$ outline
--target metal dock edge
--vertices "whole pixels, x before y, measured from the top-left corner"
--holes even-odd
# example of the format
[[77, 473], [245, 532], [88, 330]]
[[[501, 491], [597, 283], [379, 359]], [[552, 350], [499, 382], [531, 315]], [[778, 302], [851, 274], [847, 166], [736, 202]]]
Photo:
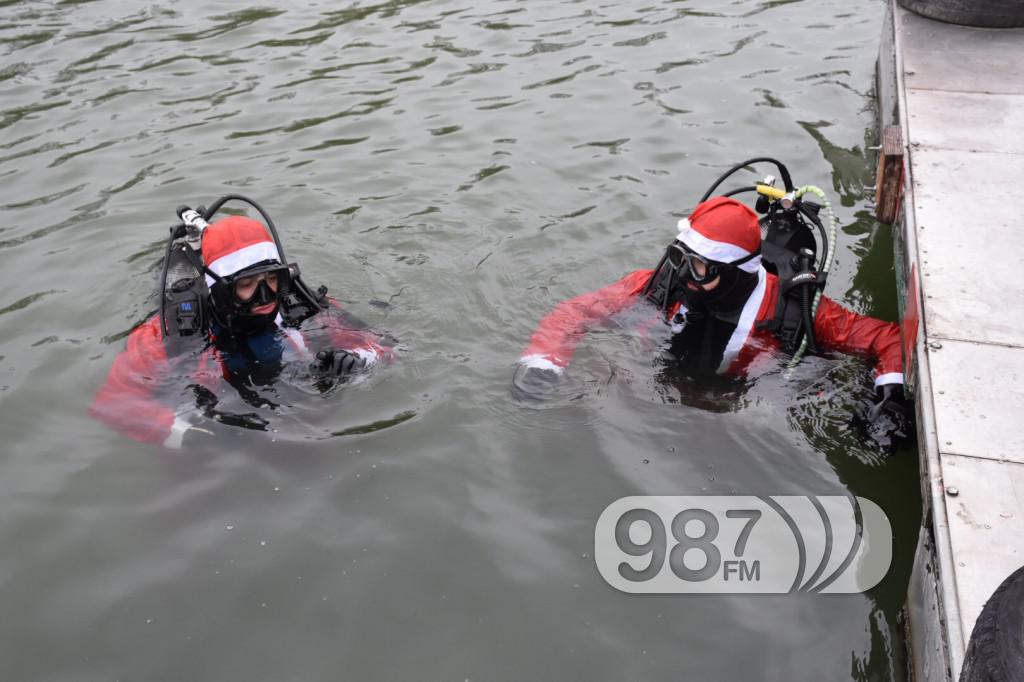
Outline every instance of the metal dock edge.
[[972, 628], [987, 598], [1005, 577], [1024, 564], [1024, 381], [1024, 308], [1024, 279], [1021, 266], [1024, 239], [1024, 101], [1024, 29], [978, 29], [943, 24], [906, 11], [890, 0], [883, 32], [878, 64], [879, 125], [899, 125], [904, 143], [902, 212], [893, 228], [908, 384], [916, 392], [922, 483], [923, 519], [907, 600], [909, 655], [915, 681], [957, 680]]

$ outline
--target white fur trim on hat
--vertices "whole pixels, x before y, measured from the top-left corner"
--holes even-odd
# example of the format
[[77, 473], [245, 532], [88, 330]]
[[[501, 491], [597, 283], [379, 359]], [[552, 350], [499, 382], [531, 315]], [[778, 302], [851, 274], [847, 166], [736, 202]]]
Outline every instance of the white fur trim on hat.
[[[734, 244], [712, 240], [694, 229], [687, 218], [683, 218], [678, 223], [679, 232], [676, 239], [698, 254], [710, 260], [725, 263], [729, 263], [749, 256], [750, 252]], [[737, 266], [742, 270], [751, 273], [756, 273], [761, 265], [761, 258], [760, 254]]]
[[[269, 241], [255, 243], [224, 255], [206, 266], [219, 277], [226, 277], [258, 263], [271, 260], [280, 261], [280, 256], [274, 243]], [[206, 275], [207, 286], [212, 286], [216, 282], [210, 275]]]

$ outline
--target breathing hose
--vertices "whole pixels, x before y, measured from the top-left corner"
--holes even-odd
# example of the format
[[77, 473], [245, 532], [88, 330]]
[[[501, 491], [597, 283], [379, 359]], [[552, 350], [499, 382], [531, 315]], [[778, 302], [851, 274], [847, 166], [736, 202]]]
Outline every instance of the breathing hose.
[[[834, 259], [838, 221], [832, 209], [831, 204], [823, 190], [814, 185], [809, 185], [796, 189], [794, 196], [798, 199], [807, 193], [812, 194], [820, 200], [826, 212], [828, 223], [828, 229], [827, 250], [820, 269], [821, 274], [828, 274]], [[810, 324], [808, 330], [813, 334], [813, 323], [816, 315], [822, 294], [820, 287], [815, 293], [814, 298], [809, 310], [805, 310], [805, 314], [809, 313], [809, 319], [805, 316], [805, 324]], [[800, 344], [787, 366], [787, 371], [796, 366], [807, 350], [808, 344], [808, 337], [806, 332]]]

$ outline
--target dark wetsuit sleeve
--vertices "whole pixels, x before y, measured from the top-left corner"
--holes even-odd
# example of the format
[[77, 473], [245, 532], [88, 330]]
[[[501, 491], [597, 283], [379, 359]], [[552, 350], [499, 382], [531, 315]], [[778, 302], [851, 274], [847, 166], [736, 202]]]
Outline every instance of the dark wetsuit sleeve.
[[160, 330], [158, 317], [153, 317], [130, 333], [125, 349], [115, 359], [104, 384], [96, 395], [90, 411], [90, 415], [125, 435], [143, 442], [163, 442], [170, 434], [175, 422], [175, 411], [153, 397], [168, 376], [168, 360]]
[[589, 326], [619, 312], [638, 299], [652, 274], [652, 270], [638, 270], [611, 285], [562, 302], [542, 319], [520, 358], [520, 362], [526, 365], [559, 371], [568, 365], [576, 348]]
[[887, 322], [852, 312], [823, 295], [820, 302], [815, 321], [815, 334], [820, 345], [825, 349], [838, 351], [872, 359], [875, 363], [875, 386], [903, 382], [903, 363], [900, 331], [897, 323]]

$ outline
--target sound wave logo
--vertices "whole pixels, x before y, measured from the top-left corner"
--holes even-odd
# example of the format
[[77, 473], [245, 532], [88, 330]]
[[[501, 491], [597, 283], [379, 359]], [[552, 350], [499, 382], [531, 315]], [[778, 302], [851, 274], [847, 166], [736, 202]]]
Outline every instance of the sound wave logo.
[[625, 497], [612, 503], [601, 515], [595, 529], [595, 560], [602, 577], [615, 588], [632, 593], [860, 593], [878, 583], [886, 575], [892, 558], [892, 530], [884, 512], [873, 502], [864, 498], [837, 496], [678, 496]]

